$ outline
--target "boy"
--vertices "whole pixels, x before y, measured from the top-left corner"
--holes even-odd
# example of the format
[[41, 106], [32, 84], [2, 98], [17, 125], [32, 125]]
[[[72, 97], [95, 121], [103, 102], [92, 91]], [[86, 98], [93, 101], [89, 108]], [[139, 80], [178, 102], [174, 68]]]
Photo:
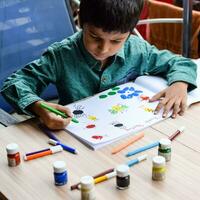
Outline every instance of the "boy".
[[[151, 101], [160, 100], [155, 112], [159, 112], [162, 107], [164, 111], [163, 118], [167, 115], [169, 110], [173, 109], [172, 117], [176, 118], [177, 114], [183, 115], [186, 108], [187, 91], [196, 88], [196, 65], [191, 61], [185, 58], [174, 55], [167, 51], [159, 51], [154, 47], [135, 36], [130, 35], [137, 23], [143, 6], [143, 0], [82, 0], [80, 6], [80, 24], [83, 30], [60, 42], [50, 46], [40, 59], [34, 61], [21, 70], [15, 73], [7, 79], [1, 92], [8, 101], [20, 112], [29, 113], [33, 113], [41, 119], [45, 125], [51, 129], [61, 129], [68, 125], [72, 116], [70, 110], [63, 106], [74, 101], [87, 97], [114, 86], [134, 79], [139, 76], [146, 74], [163, 76], [168, 80], [169, 87], [152, 97]], [[59, 104], [45, 103], [71, 116], [68, 119], [64, 119], [40, 107], [40, 104], [43, 100], [38, 96], [49, 83], [54, 83], [57, 88], [59, 96]]]

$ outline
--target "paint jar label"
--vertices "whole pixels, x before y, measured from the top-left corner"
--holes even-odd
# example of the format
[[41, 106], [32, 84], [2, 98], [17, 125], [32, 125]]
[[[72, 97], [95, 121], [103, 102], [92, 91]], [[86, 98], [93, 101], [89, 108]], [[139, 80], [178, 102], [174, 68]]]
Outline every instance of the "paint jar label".
[[160, 181], [165, 179], [165, 177], [166, 167], [153, 167], [152, 170], [152, 179], [155, 180], [159, 180], [157, 181], [161, 180]]
[[67, 182], [68, 177], [67, 176], [67, 171], [65, 171], [61, 173], [55, 173], [54, 171], [54, 178], [56, 187], [57, 186], [61, 186], [66, 184]]
[[7, 155], [8, 161], [8, 165], [12, 167], [14, 167], [20, 164], [20, 153], [18, 152], [14, 154], [9, 154]]

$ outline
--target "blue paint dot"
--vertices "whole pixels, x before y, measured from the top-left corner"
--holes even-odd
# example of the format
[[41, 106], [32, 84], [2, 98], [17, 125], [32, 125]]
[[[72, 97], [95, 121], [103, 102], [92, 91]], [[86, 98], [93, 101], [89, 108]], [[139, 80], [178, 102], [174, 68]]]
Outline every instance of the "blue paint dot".
[[129, 87], [126, 87], [122, 90], [126, 91], [129, 90]]
[[133, 93], [133, 96], [139, 96], [139, 94], [137, 93]]
[[126, 96], [128, 97], [126, 98], [131, 99], [133, 97], [132, 94], [130, 94]]
[[118, 93], [122, 94], [126, 92], [124, 90], [120, 90], [119, 89]]
[[143, 93], [143, 91], [139, 90], [134, 91], [137, 93]]
[[121, 95], [119, 96], [123, 99], [127, 99], [126, 95]]
[[134, 87], [130, 87], [129, 90], [130, 91], [134, 91], [135, 90]]

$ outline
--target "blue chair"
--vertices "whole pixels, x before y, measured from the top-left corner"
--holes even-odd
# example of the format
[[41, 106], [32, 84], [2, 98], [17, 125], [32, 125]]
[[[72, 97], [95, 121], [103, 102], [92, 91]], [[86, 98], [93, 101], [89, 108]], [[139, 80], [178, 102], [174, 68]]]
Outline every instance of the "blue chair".
[[[1, 89], [4, 80], [12, 73], [17, 70], [21, 68], [29, 62], [40, 57], [42, 53], [49, 45], [57, 41], [60, 41], [76, 32], [76, 28], [74, 22], [69, 2], [69, 0], [47, 0], [43, 1], [39, 0], [25, 0], [21, 1], [17, 0], [10, 0], [8, 1], [0, 1], [0, 87]], [[45, 100], [49, 100], [57, 98], [57, 93], [56, 89], [52, 84], [44, 92], [42, 96]], [[13, 111], [12, 107], [5, 101], [0, 94], [0, 108], [9, 113]]]

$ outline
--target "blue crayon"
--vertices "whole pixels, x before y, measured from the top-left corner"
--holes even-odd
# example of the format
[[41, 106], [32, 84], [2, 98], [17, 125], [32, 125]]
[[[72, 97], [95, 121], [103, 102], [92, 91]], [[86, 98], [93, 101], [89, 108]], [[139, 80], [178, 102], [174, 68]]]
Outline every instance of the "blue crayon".
[[159, 145], [159, 141], [155, 141], [157, 142], [154, 142], [143, 147], [141, 147], [132, 151], [128, 152], [126, 155], [126, 157], [128, 157], [136, 154], [147, 150], [155, 147]]

